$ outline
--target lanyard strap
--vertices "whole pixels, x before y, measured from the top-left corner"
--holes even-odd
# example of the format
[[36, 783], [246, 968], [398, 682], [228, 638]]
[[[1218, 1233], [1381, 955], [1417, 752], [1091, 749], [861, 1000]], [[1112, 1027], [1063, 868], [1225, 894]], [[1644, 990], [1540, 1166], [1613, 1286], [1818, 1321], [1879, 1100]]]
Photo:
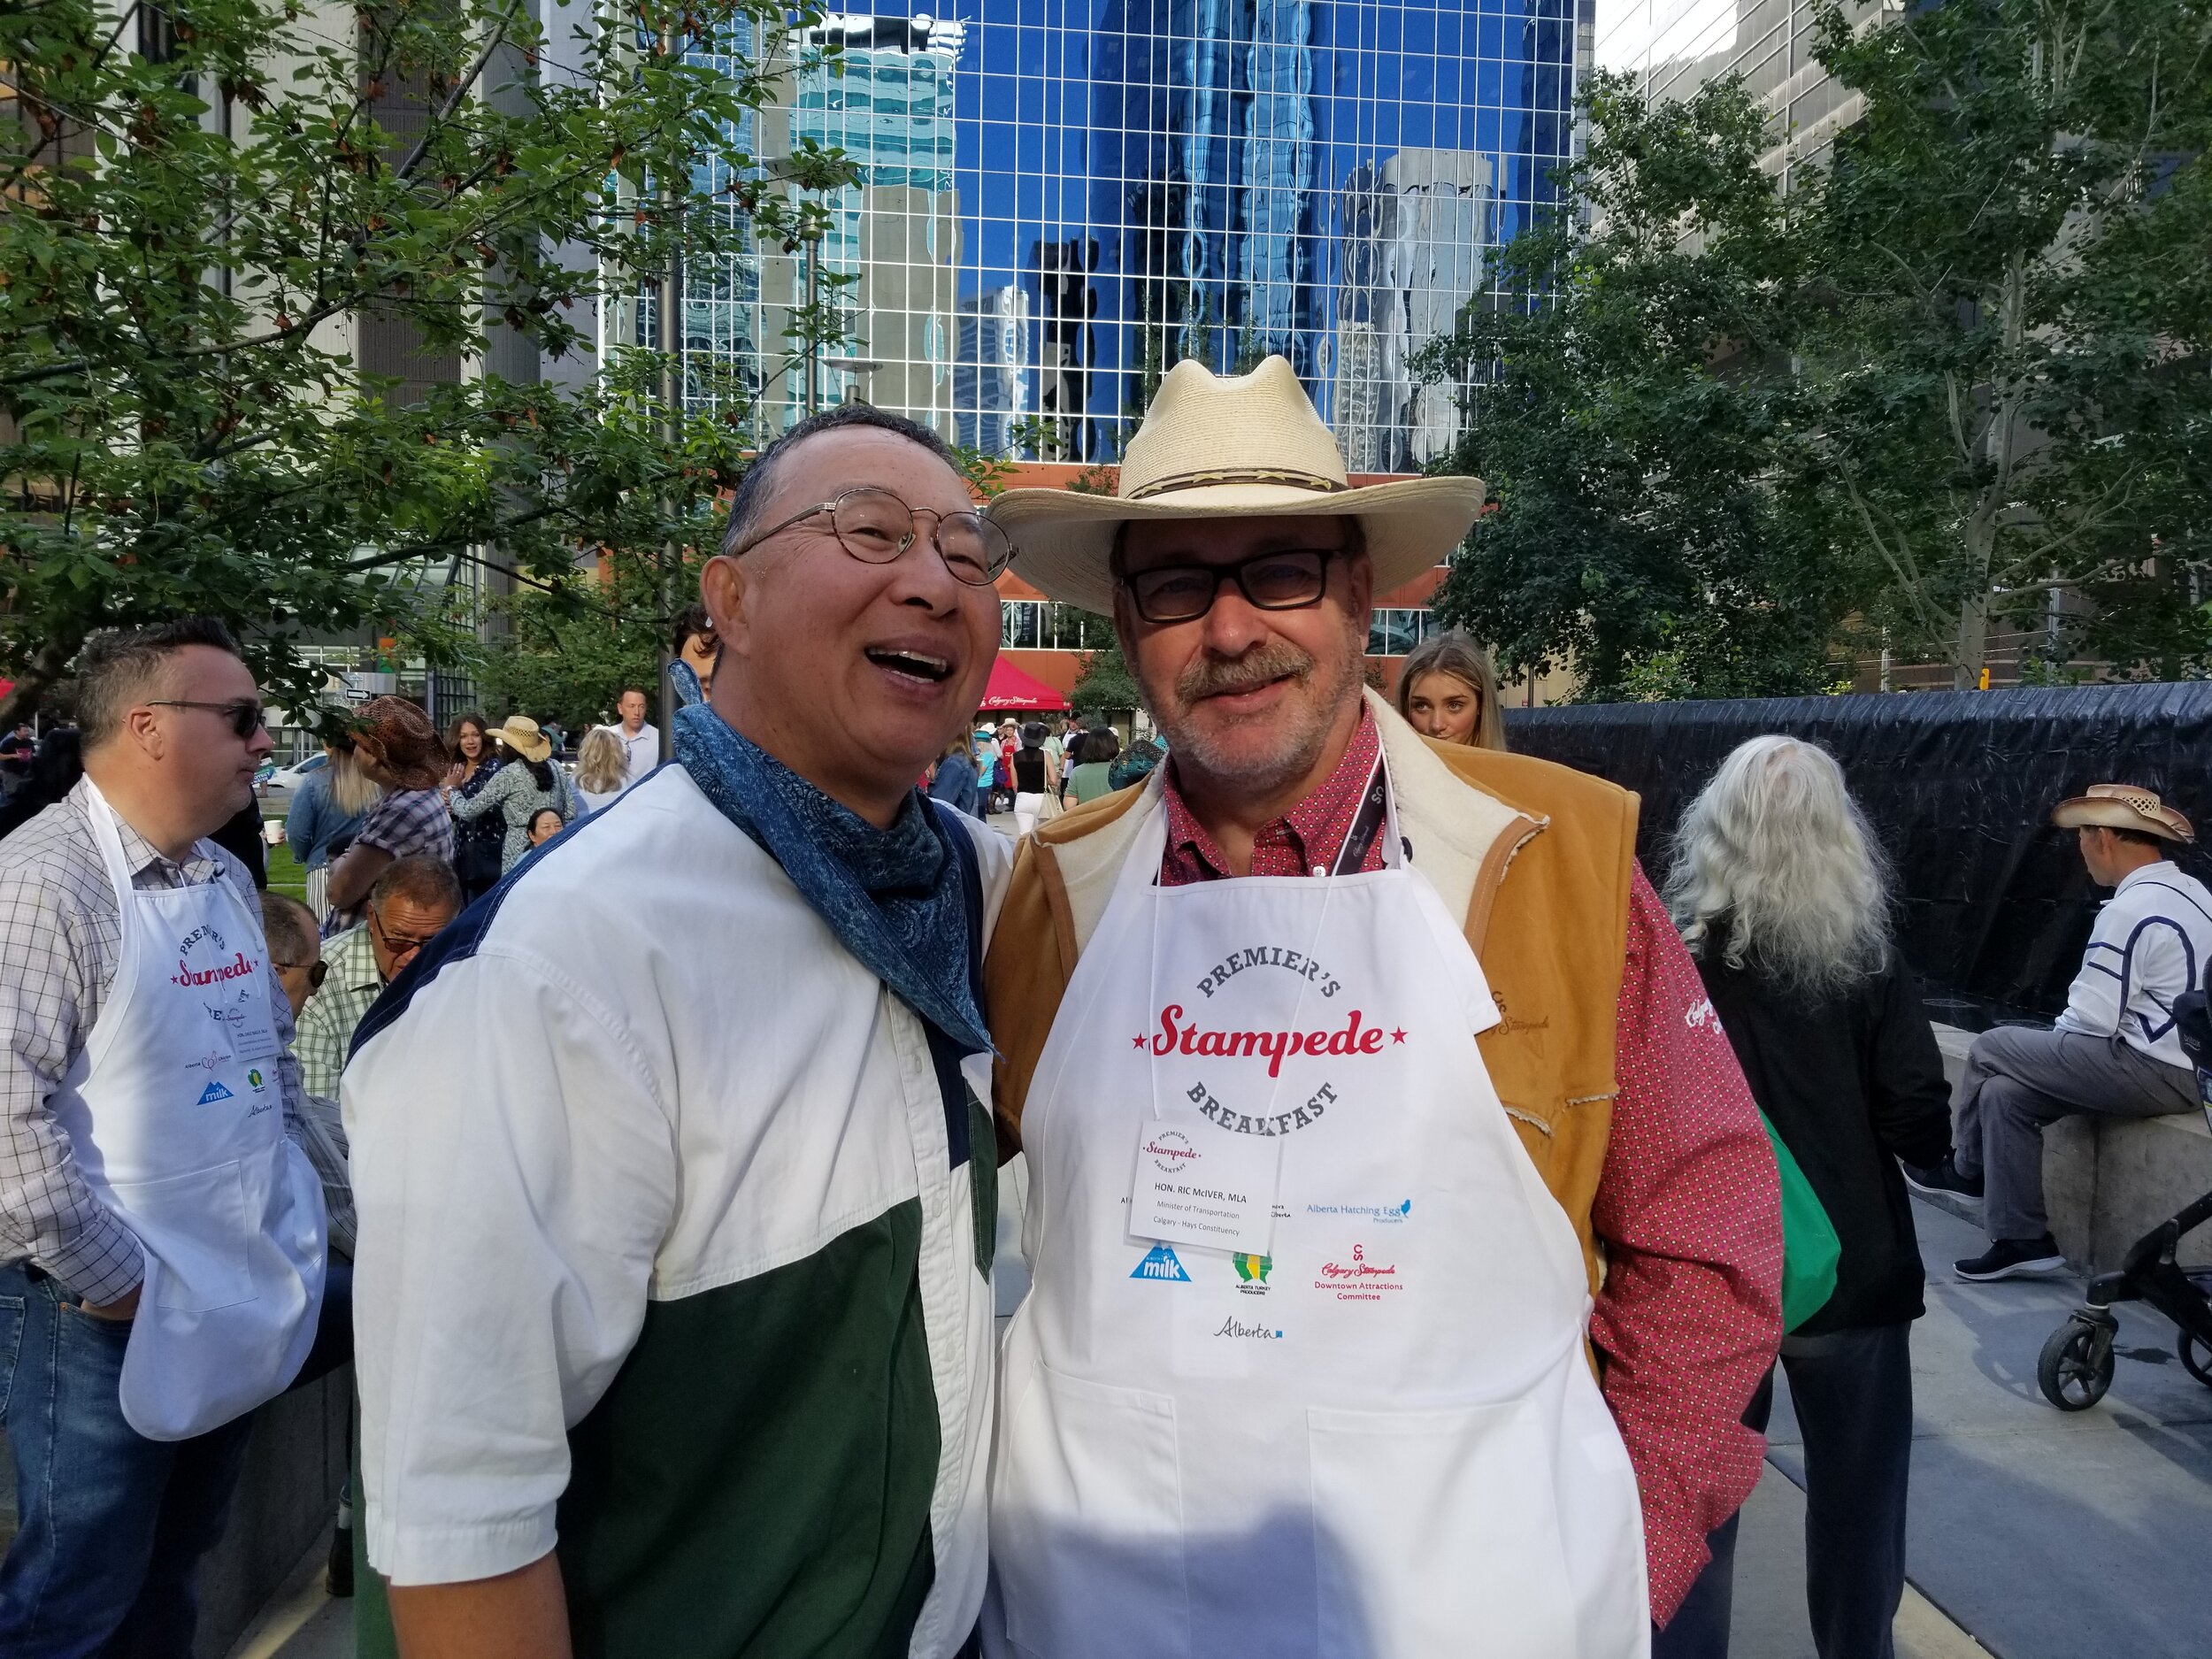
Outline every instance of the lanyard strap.
[[1379, 755], [1366, 785], [1363, 801], [1331, 872], [1337, 876], [1358, 872], [1387, 816], [1388, 793], [1383, 761]]

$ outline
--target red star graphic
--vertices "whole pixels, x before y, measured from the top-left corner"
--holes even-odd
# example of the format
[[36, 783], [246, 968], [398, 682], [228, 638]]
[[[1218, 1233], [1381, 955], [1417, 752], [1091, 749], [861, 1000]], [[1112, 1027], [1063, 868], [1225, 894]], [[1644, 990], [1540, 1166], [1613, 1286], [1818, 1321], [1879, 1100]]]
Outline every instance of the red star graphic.
[[1393, 1035], [1394, 1043], [1402, 1044], [1406, 1041], [1407, 1033], [1402, 1028], [1394, 1029]]
[[1146, 1047], [1148, 1040], [1146, 1036], [1141, 1033], [1133, 1038], [1133, 1047], [1141, 1049]]

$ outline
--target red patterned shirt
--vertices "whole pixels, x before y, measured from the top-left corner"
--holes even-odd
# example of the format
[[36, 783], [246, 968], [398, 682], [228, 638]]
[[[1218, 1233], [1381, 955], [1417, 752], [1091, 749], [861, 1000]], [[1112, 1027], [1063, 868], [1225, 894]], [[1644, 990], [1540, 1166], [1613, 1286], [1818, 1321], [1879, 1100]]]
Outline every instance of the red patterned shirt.
[[[1653, 1618], [1663, 1624], [1686, 1595], [1709, 1556], [1705, 1536], [1740, 1508], [1757, 1480], [1765, 1441], [1741, 1424], [1740, 1413], [1773, 1360], [1780, 1335], [1781, 1235], [1775, 1164], [1746, 1083], [1692, 961], [1640, 866], [1633, 878], [1616, 1030], [1617, 1098], [1592, 1224], [1605, 1247], [1607, 1271], [1589, 1331], [1604, 1360], [1603, 1389], [1637, 1473], [1642, 1503]], [[1256, 836], [1251, 874], [1283, 876], [1325, 871], [1343, 845], [1380, 749], [1371, 715], [1364, 715], [1355, 740], [1328, 780]], [[1228, 876], [1227, 861], [1180, 796], [1171, 760], [1164, 791], [1169, 837], [1160, 879], [1168, 887]], [[1361, 868], [1382, 867], [1379, 836]]]

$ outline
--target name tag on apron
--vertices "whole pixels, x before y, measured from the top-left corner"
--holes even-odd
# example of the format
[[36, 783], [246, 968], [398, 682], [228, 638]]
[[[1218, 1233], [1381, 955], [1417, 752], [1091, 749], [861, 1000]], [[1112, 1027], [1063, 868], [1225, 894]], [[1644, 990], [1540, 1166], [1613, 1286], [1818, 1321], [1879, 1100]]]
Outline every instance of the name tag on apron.
[[1236, 1252], [1266, 1254], [1271, 1240], [1274, 1202], [1279, 1177], [1280, 1141], [1224, 1135], [1193, 1117], [1187, 1125], [1171, 1115], [1140, 1120], [1131, 1201], [1131, 1232], [1137, 1236]]

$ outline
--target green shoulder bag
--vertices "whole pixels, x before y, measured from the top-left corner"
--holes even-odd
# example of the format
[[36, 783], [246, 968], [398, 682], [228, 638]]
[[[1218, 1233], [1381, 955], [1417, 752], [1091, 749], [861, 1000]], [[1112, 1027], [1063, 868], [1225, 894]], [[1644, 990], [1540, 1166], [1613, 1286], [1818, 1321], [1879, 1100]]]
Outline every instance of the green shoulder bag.
[[1770, 1143], [1778, 1168], [1785, 1254], [1781, 1296], [1785, 1332], [1793, 1332], [1826, 1305], [1835, 1289], [1840, 1248], [1839, 1238], [1812, 1187], [1794, 1158], [1762, 1111], [1761, 1119]]

